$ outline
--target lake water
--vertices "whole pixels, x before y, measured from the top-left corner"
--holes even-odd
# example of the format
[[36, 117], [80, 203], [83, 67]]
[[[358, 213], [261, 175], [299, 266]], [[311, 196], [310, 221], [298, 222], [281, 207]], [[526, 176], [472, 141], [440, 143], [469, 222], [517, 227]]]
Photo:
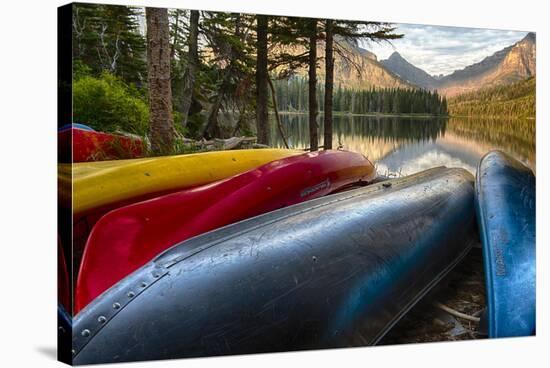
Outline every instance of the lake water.
[[[387, 117], [348, 115], [334, 115], [333, 147], [340, 145], [343, 149], [361, 153], [371, 160], [376, 166], [379, 174], [392, 176], [407, 175], [437, 166], [462, 167], [474, 174], [480, 158], [487, 152], [494, 149], [505, 151], [528, 166], [535, 172], [536, 159], [535, 154], [535, 120], [523, 119], [514, 120], [469, 118], [431, 118]], [[309, 131], [307, 114], [281, 114], [282, 125], [291, 148], [309, 148]], [[271, 128], [272, 146], [285, 147], [276, 127], [275, 118], [271, 114]], [[319, 145], [323, 145], [323, 127], [321, 122], [319, 132]], [[318, 121], [322, 121], [320, 114]]]

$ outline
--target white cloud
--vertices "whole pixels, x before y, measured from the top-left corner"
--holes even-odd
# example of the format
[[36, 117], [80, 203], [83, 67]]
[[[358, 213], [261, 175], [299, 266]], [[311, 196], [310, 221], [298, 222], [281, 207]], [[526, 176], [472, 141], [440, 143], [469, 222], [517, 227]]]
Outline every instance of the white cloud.
[[396, 24], [397, 28], [396, 32], [404, 34], [404, 38], [395, 40], [391, 44], [385, 43], [378, 44], [374, 43], [369, 44], [363, 43], [364, 47], [374, 52], [380, 60], [388, 58], [392, 52], [397, 51], [412, 64], [433, 75], [442, 74], [447, 74], [477, 62], [499, 50], [511, 45], [523, 38], [528, 33], [523, 31], [513, 31], [454, 27], [406, 24]]

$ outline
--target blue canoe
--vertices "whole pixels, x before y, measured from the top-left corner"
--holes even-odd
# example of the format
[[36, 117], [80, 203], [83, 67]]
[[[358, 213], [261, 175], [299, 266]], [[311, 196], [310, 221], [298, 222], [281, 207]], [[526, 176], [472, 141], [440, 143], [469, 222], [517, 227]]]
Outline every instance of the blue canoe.
[[438, 168], [414, 175], [294, 205], [221, 228], [177, 244], [109, 289], [75, 316], [73, 340], [74, 364], [106, 363], [144, 360], [360, 346], [376, 344], [393, 325], [461, 260], [477, 237], [474, 204], [474, 177], [465, 170]]
[[487, 325], [489, 337], [503, 337], [526, 336], [535, 334], [536, 320], [536, 266], [535, 177], [531, 170], [506, 154], [499, 151], [492, 151], [482, 158], [478, 167], [476, 183], [476, 208], [480, 234], [482, 239], [487, 297]]
[[64, 131], [72, 128], [76, 128], [89, 131], [95, 131], [94, 129], [87, 125], [78, 123], [68, 123], [70, 124], [66, 124], [58, 128], [58, 132]]

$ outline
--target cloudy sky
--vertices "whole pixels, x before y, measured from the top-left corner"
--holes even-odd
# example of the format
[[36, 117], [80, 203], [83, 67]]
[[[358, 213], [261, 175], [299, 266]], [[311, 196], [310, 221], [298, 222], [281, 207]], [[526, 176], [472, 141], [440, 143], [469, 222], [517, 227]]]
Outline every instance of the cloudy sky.
[[499, 50], [516, 42], [523, 38], [528, 32], [499, 30], [451, 27], [418, 25], [410, 24], [396, 24], [398, 33], [404, 34], [404, 38], [392, 41], [393, 46], [387, 44], [365, 44], [361, 46], [374, 52], [380, 60], [388, 58], [392, 52], [397, 51], [412, 64], [433, 75], [448, 74], [456, 70], [477, 62]]

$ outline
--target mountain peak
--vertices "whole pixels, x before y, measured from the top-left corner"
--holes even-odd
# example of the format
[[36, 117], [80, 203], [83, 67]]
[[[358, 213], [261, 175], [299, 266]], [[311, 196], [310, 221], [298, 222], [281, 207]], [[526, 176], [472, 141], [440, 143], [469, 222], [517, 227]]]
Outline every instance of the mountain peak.
[[536, 34], [534, 32], [530, 32], [519, 42], [536, 42]]
[[388, 60], [392, 59], [397, 60], [406, 60], [396, 51], [394, 51], [390, 56], [388, 59]]
[[436, 80], [430, 75], [423, 70], [411, 64], [396, 51], [394, 51], [388, 59], [380, 61], [384, 66], [397, 75], [415, 85], [425, 89], [431, 89], [436, 85]]

